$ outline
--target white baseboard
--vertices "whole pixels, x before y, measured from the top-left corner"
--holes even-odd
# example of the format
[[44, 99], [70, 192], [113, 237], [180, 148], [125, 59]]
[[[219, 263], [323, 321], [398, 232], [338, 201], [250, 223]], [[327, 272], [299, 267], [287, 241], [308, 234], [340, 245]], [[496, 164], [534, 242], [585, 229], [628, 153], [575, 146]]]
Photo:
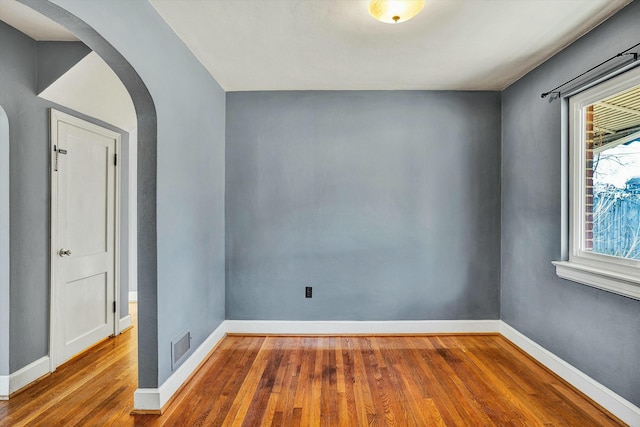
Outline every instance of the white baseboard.
[[50, 360], [49, 356], [45, 356], [9, 375], [0, 376], [0, 400], [8, 400], [10, 395], [16, 392], [35, 381], [41, 377], [49, 373], [50, 364]]
[[0, 375], [0, 400], [7, 400], [9, 399], [10, 391], [9, 393], [10, 376], [8, 375]]
[[158, 388], [140, 388], [135, 391], [134, 396], [134, 411], [160, 411], [165, 404], [167, 403], [183, 384], [207, 357], [211, 351], [226, 334], [226, 320], [216, 329], [211, 334], [173, 374]]
[[138, 292], [136, 291], [129, 291], [128, 294], [128, 301], [131, 302], [137, 302], [138, 298]]
[[[134, 411], [161, 411], [164, 404], [162, 401], [160, 394], [160, 390], [157, 388], [138, 388], [134, 393]], [[166, 399], [167, 401], [170, 399]]]
[[132, 325], [132, 320], [131, 315], [127, 315], [124, 317], [119, 319], [119, 327], [118, 331], [121, 333]]
[[404, 321], [269, 321], [247, 320], [226, 320], [226, 333], [247, 334], [299, 334], [303, 335], [316, 334], [404, 334], [451, 333], [498, 333], [500, 329], [500, 320], [426, 320]]
[[632, 427], [640, 427], [640, 408], [636, 406], [552, 353], [504, 322], [501, 322], [500, 333], [517, 346], [569, 383], [617, 417]]

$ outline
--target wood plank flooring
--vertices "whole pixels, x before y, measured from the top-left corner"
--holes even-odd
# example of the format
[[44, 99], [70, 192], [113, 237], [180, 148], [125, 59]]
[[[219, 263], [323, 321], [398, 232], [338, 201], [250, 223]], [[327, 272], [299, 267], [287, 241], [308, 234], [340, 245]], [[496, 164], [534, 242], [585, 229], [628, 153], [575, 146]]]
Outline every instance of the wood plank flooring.
[[384, 426], [612, 426], [624, 425], [498, 335], [293, 337], [227, 336], [161, 415], [131, 415], [133, 393], [136, 387], [136, 331], [130, 330], [95, 347], [25, 391], [0, 404], [0, 426], [31, 426], [160, 426]]
[[[6, 401], [0, 401], [0, 426], [72, 426], [133, 425], [130, 414], [133, 407], [133, 394], [137, 388], [137, 333], [133, 327], [116, 337], [105, 340], [61, 366], [53, 373], [21, 391]], [[134, 325], [136, 320], [136, 304], [129, 304]]]

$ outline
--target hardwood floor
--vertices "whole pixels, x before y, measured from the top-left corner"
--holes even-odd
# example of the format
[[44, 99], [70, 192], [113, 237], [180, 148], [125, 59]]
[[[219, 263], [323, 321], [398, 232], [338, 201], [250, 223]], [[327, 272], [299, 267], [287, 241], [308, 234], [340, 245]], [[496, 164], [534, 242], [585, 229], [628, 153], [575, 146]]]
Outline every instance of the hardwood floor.
[[227, 336], [194, 376], [177, 395], [162, 415], [131, 415], [133, 393], [136, 387], [136, 332], [130, 330], [95, 347], [25, 391], [0, 404], [0, 426], [33, 426], [77, 425], [82, 426], [219, 426], [223, 425], [246, 426], [392, 425], [397, 426], [494, 426], [520, 425], [525, 426], [609, 426], [622, 424], [498, 335], [289, 337]]
[[[133, 394], [137, 387], [137, 335], [134, 327], [113, 338], [105, 340], [61, 366], [55, 372], [11, 397], [9, 401], [0, 401], [0, 426], [72, 426], [133, 425], [130, 415], [133, 405]], [[129, 306], [134, 325], [137, 317], [136, 303]]]

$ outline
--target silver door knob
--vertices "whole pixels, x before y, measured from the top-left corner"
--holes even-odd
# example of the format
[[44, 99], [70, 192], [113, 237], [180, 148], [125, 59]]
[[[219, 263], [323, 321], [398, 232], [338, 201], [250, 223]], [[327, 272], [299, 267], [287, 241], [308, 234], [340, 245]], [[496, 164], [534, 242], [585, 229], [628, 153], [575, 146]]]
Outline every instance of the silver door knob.
[[69, 256], [72, 254], [72, 251], [68, 249], [60, 249], [59, 252], [58, 251], [60, 257]]

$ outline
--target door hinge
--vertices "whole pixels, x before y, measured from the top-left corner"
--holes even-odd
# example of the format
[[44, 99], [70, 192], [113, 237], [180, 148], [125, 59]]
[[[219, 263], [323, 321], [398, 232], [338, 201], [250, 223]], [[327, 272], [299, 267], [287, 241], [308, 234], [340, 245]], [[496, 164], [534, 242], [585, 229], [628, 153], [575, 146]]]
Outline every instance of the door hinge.
[[117, 162], [118, 156], [116, 152], [114, 155], [114, 166], [117, 166]]
[[113, 313], [116, 313], [116, 301], [113, 301]]

